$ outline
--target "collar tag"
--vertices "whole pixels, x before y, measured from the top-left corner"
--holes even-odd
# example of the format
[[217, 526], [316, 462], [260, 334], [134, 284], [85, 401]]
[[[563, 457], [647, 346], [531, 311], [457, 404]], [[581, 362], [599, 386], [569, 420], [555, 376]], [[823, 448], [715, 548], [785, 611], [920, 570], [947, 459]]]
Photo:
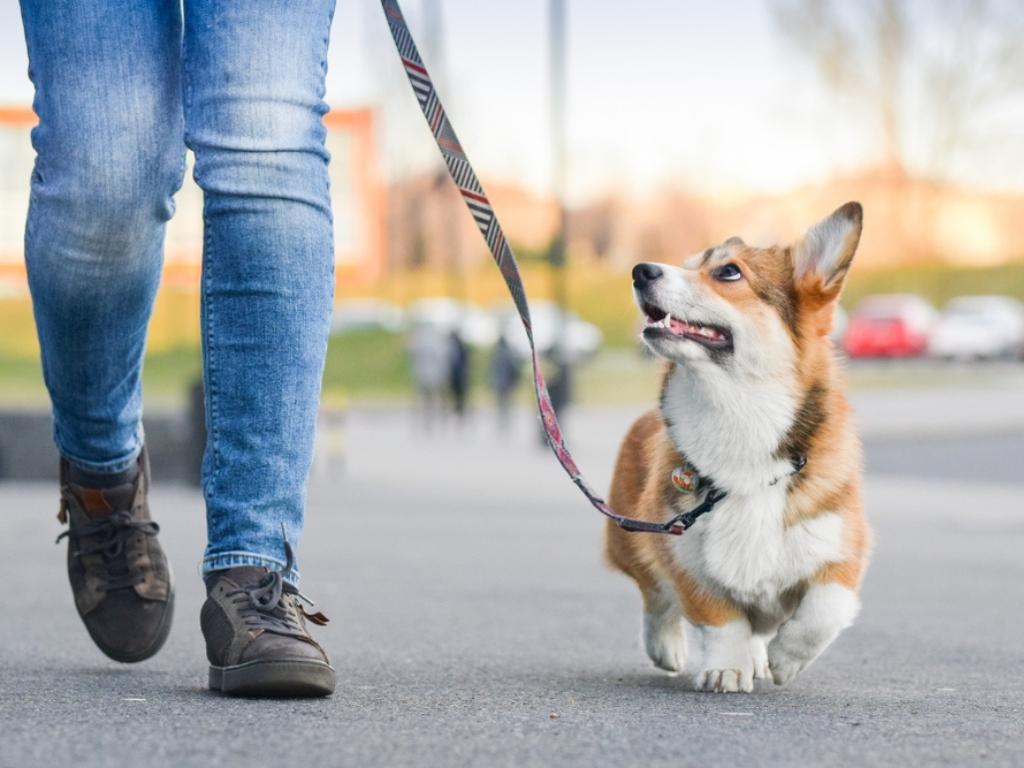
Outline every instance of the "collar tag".
[[701, 480], [699, 475], [694, 467], [687, 462], [674, 468], [671, 474], [671, 482], [676, 491], [683, 494], [695, 494], [700, 487]]

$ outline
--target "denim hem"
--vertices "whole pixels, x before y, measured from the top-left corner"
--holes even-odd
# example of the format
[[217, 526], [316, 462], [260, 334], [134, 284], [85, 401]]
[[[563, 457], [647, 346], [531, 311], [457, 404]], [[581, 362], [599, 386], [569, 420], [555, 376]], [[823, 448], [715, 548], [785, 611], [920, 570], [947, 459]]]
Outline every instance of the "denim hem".
[[[201, 566], [201, 573], [204, 579], [212, 572], [242, 566], [256, 566], [269, 568], [276, 571], [281, 571], [287, 563], [279, 558], [244, 551], [231, 551], [215, 555], [204, 557]], [[300, 574], [297, 569], [294, 569], [284, 576], [284, 580], [290, 584], [297, 587], [300, 579]]]
[[79, 459], [57, 446], [59, 454], [71, 464], [83, 471], [100, 474], [113, 474], [126, 471], [135, 464], [143, 448], [141, 439], [128, 457], [105, 462], [90, 462]]

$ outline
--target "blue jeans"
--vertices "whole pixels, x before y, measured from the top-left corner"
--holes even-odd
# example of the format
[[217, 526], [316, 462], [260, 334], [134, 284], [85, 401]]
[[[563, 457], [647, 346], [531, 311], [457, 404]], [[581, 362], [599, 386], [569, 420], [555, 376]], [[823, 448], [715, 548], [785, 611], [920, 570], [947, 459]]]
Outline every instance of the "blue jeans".
[[283, 566], [283, 527], [294, 545], [300, 537], [334, 286], [332, 227], [323, 123], [326, 57], [334, 0], [184, 0], [104, 0], [21, 0], [39, 126], [31, 134], [36, 154], [25, 243], [27, 269], [42, 353], [43, 372], [53, 405], [55, 442], [64, 457], [88, 471], [117, 472], [130, 466], [141, 449], [141, 369], [148, 322], [161, 271], [164, 233], [184, 171], [186, 145], [195, 155], [195, 180], [205, 193], [201, 323], [208, 440], [202, 470], [209, 533], [203, 572], [241, 565]]

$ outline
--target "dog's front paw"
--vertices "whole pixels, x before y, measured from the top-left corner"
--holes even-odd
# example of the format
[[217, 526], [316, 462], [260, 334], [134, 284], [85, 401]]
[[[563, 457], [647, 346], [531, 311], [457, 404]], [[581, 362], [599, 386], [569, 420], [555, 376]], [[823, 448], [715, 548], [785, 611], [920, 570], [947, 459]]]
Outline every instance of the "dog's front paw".
[[856, 593], [838, 584], [822, 583], [809, 588], [793, 616], [781, 626], [777, 634], [768, 647], [768, 656], [774, 682], [780, 686], [790, 682], [828, 647], [842, 629], [851, 624], [859, 609], [859, 602]]
[[768, 664], [770, 668], [771, 677], [776, 685], [785, 685], [790, 682], [806, 667], [810, 660], [790, 652], [781, 643], [772, 642], [768, 649]]
[[748, 693], [753, 690], [753, 677], [751, 669], [709, 669], [701, 671], [696, 677], [694, 687], [698, 691], [723, 693], [732, 692], [743, 692]]
[[751, 652], [752, 635], [749, 623], [744, 619], [730, 622], [720, 626], [707, 626], [701, 627], [703, 653], [699, 663], [693, 665], [693, 669], [698, 670], [693, 679], [694, 690], [714, 692], [752, 692], [754, 665]]

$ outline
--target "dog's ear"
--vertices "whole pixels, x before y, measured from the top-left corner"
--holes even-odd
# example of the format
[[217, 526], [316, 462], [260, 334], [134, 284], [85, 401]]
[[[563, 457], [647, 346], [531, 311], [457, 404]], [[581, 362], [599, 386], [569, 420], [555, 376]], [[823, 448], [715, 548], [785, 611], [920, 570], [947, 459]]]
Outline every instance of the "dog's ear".
[[799, 288], [819, 294], [823, 300], [830, 301], [838, 297], [858, 244], [862, 230], [863, 214], [862, 206], [856, 202], [848, 202], [825, 219], [810, 228], [803, 238], [794, 246], [793, 253], [795, 278]]

